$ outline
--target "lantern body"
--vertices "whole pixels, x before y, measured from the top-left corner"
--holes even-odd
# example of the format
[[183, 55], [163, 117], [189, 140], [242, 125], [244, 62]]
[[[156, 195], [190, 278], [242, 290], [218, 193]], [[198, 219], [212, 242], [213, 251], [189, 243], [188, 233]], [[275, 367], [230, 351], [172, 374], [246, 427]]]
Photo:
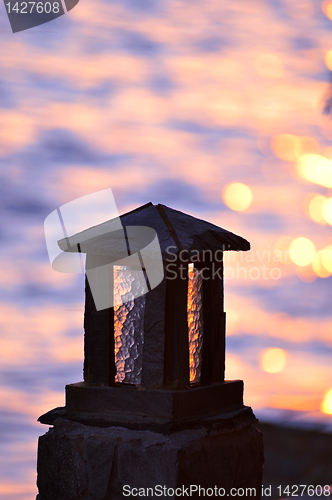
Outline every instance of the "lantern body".
[[[139, 227], [150, 227], [158, 234], [165, 278], [154, 288], [142, 284], [142, 270], [145, 277], [154, 257], [144, 260], [145, 267], [108, 265], [109, 294], [113, 295], [115, 306], [97, 311], [88, 279], [86, 281], [84, 382], [66, 385], [66, 412], [70, 418], [78, 421], [131, 422], [142, 424], [153, 423], [167, 425], [219, 414], [228, 410], [243, 408], [243, 381], [225, 381], [225, 320], [223, 288], [223, 252], [229, 250], [247, 250], [251, 247], [246, 240], [223, 229], [162, 205], [148, 204], [120, 217], [127, 233], [139, 235]], [[108, 235], [88, 239], [85, 231], [82, 246], [87, 255], [86, 264], [87, 270], [104, 264], [112, 250]], [[77, 251], [80, 234], [73, 236], [72, 251]]]

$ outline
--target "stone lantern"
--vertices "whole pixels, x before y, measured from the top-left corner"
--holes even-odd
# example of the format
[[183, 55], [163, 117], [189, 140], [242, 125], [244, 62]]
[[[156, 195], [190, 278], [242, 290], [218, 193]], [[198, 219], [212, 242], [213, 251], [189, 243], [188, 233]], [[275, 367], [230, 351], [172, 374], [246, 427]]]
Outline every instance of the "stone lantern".
[[[157, 286], [149, 287], [148, 262], [141, 259], [139, 267], [115, 263], [109, 258], [112, 242], [108, 233], [95, 237], [95, 229], [84, 232], [84, 242], [80, 233], [59, 242], [59, 246], [69, 252], [81, 251], [87, 254], [86, 270], [108, 261], [111, 275], [102, 278], [109, 281], [112, 295], [126, 300], [114, 301], [114, 307], [97, 310], [91, 288], [91, 281], [86, 279], [86, 296], [84, 322], [85, 335], [84, 382], [66, 385], [66, 407], [52, 410], [38, 419], [43, 423], [55, 425], [52, 432], [57, 434], [57, 422], [66, 422], [84, 435], [84, 429], [94, 429], [98, 441], [102, 428], [113, 429], [105, 439], [119, 443], [119, 436], [115, 437], [114, 429], [123, 428], [124, 433], [132, 432], [141, 471], [132, 484], [154, 482], [147, 461], [143, 473], [141, 460], [146, 461], [146, 449], [137, 450], [137, 441], [142, 440], [142, 433], [151, 431], [160, 435], [166, 448], [151, 461], [160, 460], [160, 468], [169, 444], [164, 435], [177, 436], [178, 442], [172, 471], [167, 480], [174, 487], [180, 482], [193, 484], [196, 466], [192, 469], [193, 476], [184, 471], [193, 457], [179, 465], [189, 448], [202, 446], [202, 453], [196, 458], [203, 470], [221, 446], [229, 446], [231, 461], [228, 480], [220, 470], [215, 480], [216, 484], [245, 484], [259, 486], [262, 472], [262, 447], [260, 433], [251, 425], [256, 421], [251, 409], [243, 405], [243, 381], [225, 381], [225, 325], [223, 271], [223, 251], [245, 251], [251, 249], [248, 241], [222, 228], [165, 206], [149, 203], [120, 217], [123, 228], [136, 232], [143, 226], [151, 228], [156, 232], [160, 246], [164, 277]], [[124, 472], [118, 472], [111, 487], [109, 474], [104, 485], [103, 496], [79, 496], [75, 490], [76, 498], [115, 498], [120, 484], [126, 481]], [[44, 470], [51, 446], [47, 434], [40, 439], [38, 465], [39, 475], [38, 484], [43, 486]], [[237, 458], [232, 457], [240, 442], [244, 448]], [[232, 429], [234, 442], [225, 437], [225, 429]], [[147, 283], [147, 289], [137, 277], [142, 270]], [[216, 458], [216, 464], [210, 467], [216, 471], [225, 465]], [[41, 490], [39, 500], [48, 499]], [[237, 471], [243, 470], [244, 476], [236, 477]], [[214, 442], [205, 437], [215, 434]], [[204, 483], [202, 472], [198, 474]], [[142, 286], [141, 294], [136, 292]], [[186, 439], [181, 435], [186, 432]]]

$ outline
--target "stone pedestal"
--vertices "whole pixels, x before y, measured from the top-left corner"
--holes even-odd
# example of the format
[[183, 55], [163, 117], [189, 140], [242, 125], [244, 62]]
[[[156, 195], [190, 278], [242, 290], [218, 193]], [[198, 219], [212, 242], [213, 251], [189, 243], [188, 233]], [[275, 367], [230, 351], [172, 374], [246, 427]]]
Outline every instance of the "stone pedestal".
[[[60, 417], [55, 419], [52, 428], [44, 435], [39, 438], [38, 455], [38, 482], [39, 494], [36, 500], [119, 500], [125, 498], [144, 497], [155, 499], [163, 498], [174, 499], [183, 497], [198, 498], [206, 497], [217, 498], [223, 496], [260, 498], [263, 463], [263, 448], [262, 435], [253, 425], [256, 420], [250, 408], [246, 407], [237, 410], [186, 424], [186, 428], [165, 426], [160, 426], [154, 430], [113, 426], [105, 427], [89, 426]], [[242, 488], [237, 496], [230, 493], [231, 488]], [[253, 490], [246, 492], [246, 488], [255, 488], [255, 495]]]
[[[142, 424], [159, 424], [164, 425], [174, 423], [183, 423], [189, 420], [217, 415], [231, 409], [243, 408], [243, 380], [234, 380], [211, 385], [181, 390], [166, 390], [160, 389], [156, 390], [120, 384], [114, 387], [92, 385], [82, 382], [66, 386], [66, 398], [65, 417], [83, 423], [102, 425], [125, 425], [129, 423]], [[46, 414], [40, 418], [42, 423], [49, 423]]]

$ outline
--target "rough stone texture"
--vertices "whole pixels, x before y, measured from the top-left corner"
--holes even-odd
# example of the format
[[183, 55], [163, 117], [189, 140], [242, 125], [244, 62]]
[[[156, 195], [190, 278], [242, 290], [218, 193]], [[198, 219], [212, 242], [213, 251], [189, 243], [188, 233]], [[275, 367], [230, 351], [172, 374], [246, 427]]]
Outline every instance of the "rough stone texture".
[[[178, 260], [174, 265], [174, 270], [167, 269], [166, 280], [166, 312], [165, 335], [164, 383], [164, 386], [170, 389], [183, 389], [189, 387], [189, 354], [188, 331], [187, 304], [188, 282], [188, 274], [186, 271], [183, 276], [180, 270], [185, 267]], [[176, 276], [171, 276], [174, 271]]]
[[204, 269], [205, 278], [202, 283], [203, 315], [204, 332], [203, 335], [202, 360], [201, 377], [201, 384], [206, 385], [217, 382], [221, 382], [224, 380], [225, 366], [225, 314], [223, 310], [223, 278], [222, 263], [218, 263], [221, 268], [221, 275], [217, 276], [213, 276], [213, 268]]
[[92, 436], [86, 440], [85, 460], [86, 458], [86, 469], [88, 480], [88, 487], [89, 493], [94, 495], [97, 499], [102, 499], [106, 497], [108, 486], [108, 482], [107, 480], [110, 476], [115, 447], [115, 443], [111, 443], [106, 437], [102, 436], [98, 439]]
[[[130, 430], [126, 428], [116, 427], [101, 428], [87, 426], [59, 418], [54, 423], [54, 427], [39, 439], [38, 462], [38, 480], [39, 494], [36, 500], [115, 500], [123, 498], [123, 485], [140, 488], [154, 488], [157, 484], [171, 488], [193, 485], [205, 487], [256, 487], [257, 495], [250, 498], [259, 498], [263, 461], [262, 435], [253, 425], [245, 423], [239, 424], [238, 420], [230, 418], [221, 423], [202, 421], [200, 428], [184, 430], [165, 435], [147, 430]], [[166, 498], [151, 494], [151, 499]]]
[[84, 341], [84, 349], [85, 353], [84, 360], [84, 380], [89, 383], [109, 385], [111, 377], [114, 381], [115, 368], [114, 361], [114, 336], [110, 334], [113, 329], [113, 308], [97, 311], [96, 309], [88, 281], [86, 278], [86, 298], [84, 318], [84, 328], [85, 332]]
[[[217, 432], [204, 435], [199, 441], [190, 442], [179, 452], [179, 483], [189, 487], [193, 482], [194, 477], [195, 483], [206, 489], [216, 486], [223, 487], [227, 491], [234, 487], [251, 488], [256, 488], [256, 492], [260, 493], [263, 464], [263, 448], [262, 439], [254, 425], [240, 428], [236, 428], [230, 432], [223, 433]], [[199, 498], [198, 493], [191, 498]], [[204, 456], [204, 465], [201, 463]]]
[[75, 443], [71, 440], [70, 435], [66, 436], [60, 432], [57, 436], [54, 432], [50, 432], [46, 436], [39, 437], [38, 452], [38, 467], [39, 473], [37, 483], [38, 488], [42, 495], [46, 495], [46, 498], [61, 500], [66, 500], [69, 498], [75, 498], [81, 495], [87, 488], [87, 477], [84, 472], [85, 466], [83, 459], [80, 453], [76, 450]]
[[94, 386], [83, 383], [70, 384], [66, 386], [66, 410], [69, 418], [83, 422], [95, 419], [107, 423], [112, 422], [123, 423], [134, 422], [138, 424], [147, 422], [164, 424], [169, 423], [179, 422], [216, 415], [226, 411], [230, 408], [243, 411], [243, 381], [235, 380], [212, 385], [181, 390], [157, 390], [127, 385], [114, 387]]
[[145, 300], [144, 327], [143, 362], [142, 368], [141, 385], [147, 388], [152, 386], [156, 388], [162, 387], [163, 383], [164, 355], [165, 331], [165, 313], [166, 291], [166, 283], [164, 279], [161, 283], [147, 294]]
[[[171, 253], [178, 253], [182, 248], [190, 252], [195, 251], [194, 255], [197, 256], [196, 250], [200, 252], [207, 249], [216, 250], [250, 250], [250, 243], [242, 237], [215, 225], [160, 204], [156, 205], [147, 204], [119, 217], [123, 226], [145, 226], [154, 229], [157, 233], [163, 258], [169, 259]], [[67, 240], [61, 240], [58, 245], [66, 251], [77, 252], [77, 243], [81, 244], [81, 252], [99, 255], [113, 255], [119, 259], [126, 251], [121, 249], [121, 234], [119, 230], [119, 250], [116, 244], [114, 231], [95, 237], [96, 229], [106, 223], [104, 223], [72, 236], [69, 240], [71, 247], [67, 248]], [[90, 230], [91, 238], [87, 240], [87, 235]]]

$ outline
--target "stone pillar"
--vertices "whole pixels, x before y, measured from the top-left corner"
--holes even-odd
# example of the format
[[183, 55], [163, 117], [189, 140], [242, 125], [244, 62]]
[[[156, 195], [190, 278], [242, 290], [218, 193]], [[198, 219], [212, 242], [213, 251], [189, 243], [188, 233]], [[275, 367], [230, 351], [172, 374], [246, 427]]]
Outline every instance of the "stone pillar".
[[[61, 418], [55, 419], [53, 428], [39, 438], [38, 455], [38, 478], [37, 483], [39, 490], [38, 500], [119, 500], [130, 496], [129, 492], [152, 499], [166, 498], [171, 499], [179, 498], [172, 490], [192, 492], [190, 498], [202, 498], [203, 488], [209, 498], [220, 498], [219, 490], [224, 488], [226, 497], [231, 488], [242, 488], [239, 495], [231, 498], [242, 498], [249, 495], [245, 488], [252, 488], [250, 498], [259, 500], [260, 496], [263, 461], [263, 450], [262, 435], [253, 425], [255, 418], [249, 407], [204, 420], [186, 428], [164, 428], [140, 430], [117, 427], [103, 427], [88, 426]], [[140, 495], [139, 488], [143, 488]]]

